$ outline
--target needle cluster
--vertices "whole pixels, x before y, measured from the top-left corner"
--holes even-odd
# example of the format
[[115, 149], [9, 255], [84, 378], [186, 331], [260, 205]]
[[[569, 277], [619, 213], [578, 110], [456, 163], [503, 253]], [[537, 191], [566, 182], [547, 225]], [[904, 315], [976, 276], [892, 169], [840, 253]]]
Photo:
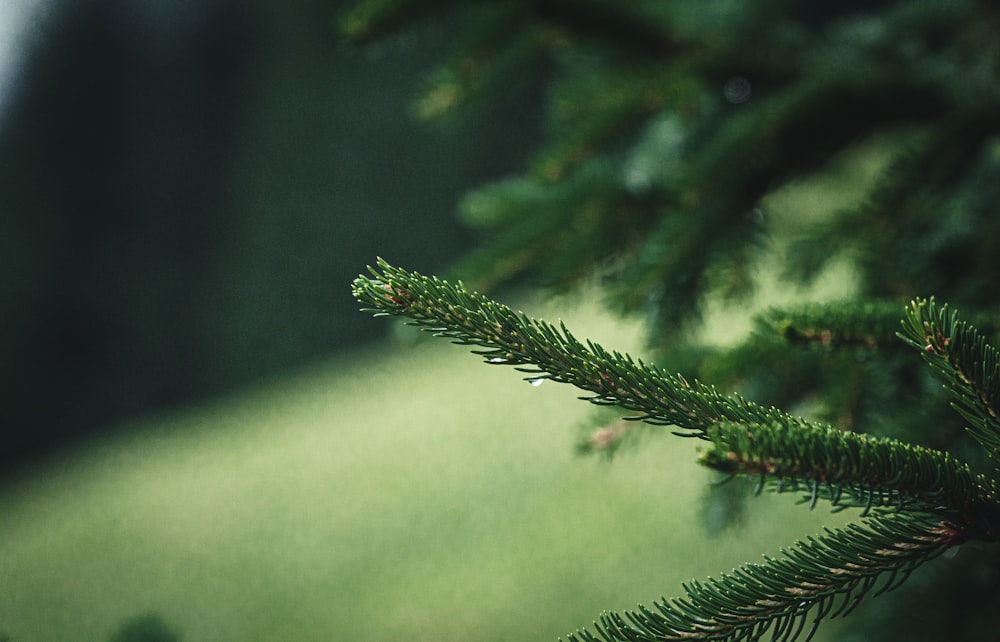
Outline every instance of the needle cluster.
[[[976, 474], [948, 453], [891, 439], [846, 432], [751, 402], [736, 394], [724, 394], [713, 387], [576, 338], [569, 329], [529, 317], [463, 286], [404, 270], [381, 261], [353, 283], [354, 296], [374, 315], [406, 317], [412, 325], [469, 346], [489, 364], [514, 366], [531, 380], [549, 379], [573, 385], [589, 394], [582, 398], [599, 405], [614, 405], [630, 412], [628, 419], [673, 427], [675, 434], [702, 439], [709, 443], [700, 463], [731, 475], [746, 474], [758, 478], [758, 490], [799, 490], [811, 508], [823, 500], [837, 509], [860, 506], [859, 522], [795, 544], [780, 558], [767, 558], [763, 564], [750, 564], [720, 578], [688, 584], [686, 597], [665, 601], [629, 613], [603, 615], [594, 632], [580, 632], [569, 637], [574, 642], [651, 640], [756, 640], [769, 631], [774, 639], [791, 640], [825, 618], [848, 613], [865, 596], [894, 588], [922, 563], [969, 539], [994, 540], [1000, 535], [1000, 503], [994, 478]], [[997, 352], [972, 328], [932, 301], [917, 301], [907, 311], [901, 336], [947, 375], [960, 412], [974, 424], [969, 431], [993, 454], [1000, 439], [995, 413], [998, 387]]]

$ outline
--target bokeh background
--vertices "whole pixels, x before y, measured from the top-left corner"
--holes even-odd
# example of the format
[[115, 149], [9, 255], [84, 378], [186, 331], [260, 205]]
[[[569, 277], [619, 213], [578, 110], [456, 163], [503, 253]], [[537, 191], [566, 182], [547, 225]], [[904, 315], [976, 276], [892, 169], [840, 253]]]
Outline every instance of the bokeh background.
[[469, 242], [468, 234], [454, 221], [454, 202], [462, 190], [513, 171], [538, 130], [538, 109], [529, 89], [486, 117], [435, 128], [415, 126], [406, 108], [419, 74], [447, 44], [442, 29], [417, 30], [380, 48], [350, 50], [335, 33], [338, 2], [299, 0], [288, 2], [53, 1], [24, 3], [19, 31], [11, 40], [0, 140], [0, 211], [4, 212], [2, 334], [4, 465], [44, 452], [133, 415], [207, 397], [329, 355], [337, 349], [373, 338], [381, 329], [358, 313], [349, 292], [349, 281], [379, 254], [428, 271], [447, 265]]
[[[0, 7], [4, 66], [0, 83], [0, 307], [0, 367], [3, 371], [0, 465], [0, 640], [7, 642], [233, 640], [555, 640], [600, 615], [682, 592], [681, 582], [724, 572], [844, 518], [796, 507], [785, 497], [763, 496], [739, 509], [739, 530], [713, 529], [703, 501], [714, 477], [695, 466], [696, 444], [683, 440], [649, 438], [611, 458], [579, 456], [574, 447], [587, 429], [607, 419], [555, 384], [529, 387], [514, 372], [483, 367], [461, 348], [424, 341], [404, 327], [358, 313], [349, 282], [378, 256], [425, 273], [445, 271], [477, 240], [455, 218], [456, 202], [467, 190], [522, 171], [543, 130], [544, 88], [530, 78], [492, 107], [435, 124], [415, 124], [410, 111], [420, 76], [452, 43], [448, 16], [420, 22], [374, 45], [351, 49], [337, 37], [333, 20], [344, 3], [328, 0], [9, 0]], [[768, 216], [798, 234], [831, 208], [859, 202], [889, 155], [877, 140], [841, 159], [822, 181], [802, 181], [768, 198]], [[596, 284], [552, 297], [521, 284], [496, 295], [536, 316], [563, 319], [576, 334], [641, 356], [649, 328], [608, 314]], [[758, 296], [734, 309], [707, 305], [703, 340], [727, 345], [749, 329], [749, 311], [777, 303], [849, 298], [857, 292], [850, 265], [833, 261], [807, 288], [776, 281], [778, 256], [764, 266]], [[920, 591], [935, 582], [934, 566], [910, 581]], [[839, 640], [835, 622], [814, 639]]]

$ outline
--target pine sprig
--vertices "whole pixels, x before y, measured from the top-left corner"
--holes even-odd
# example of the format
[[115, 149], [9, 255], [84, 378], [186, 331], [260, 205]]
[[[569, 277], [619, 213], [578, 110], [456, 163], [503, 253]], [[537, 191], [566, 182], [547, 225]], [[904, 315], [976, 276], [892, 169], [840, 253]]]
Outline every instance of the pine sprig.
[[716, 388], [675, 375], [592, 342], [581, 343], [567, 328], [534, 319], [459, 285], [397, 268], [380, 259], [377, 268], [370, 268], [372, 277], [359, 277], [354, 283], [354, 295], [378, 316], [407, 316], [413, 324], [463, 345], [475, 345], [487, 363], [513, 365], [533, 380], [548, 379], [571, 384], [592, 394], [583, 398], [598, 405], [615, 405], [638, 414], [626, 418], [675, 427], [679, 435], [696, 437], [713, 442], [701, 462], [724, 472], [755, 474], [774, 491], [803, 485], [811, 493], [811, 505], [821, 498], [841, 507], [863, 506], [866, 513], [874, 507], [909, 508], [934, 512], [946, 518], [958, 514], [983, 513], [982, 521], [993, 524], [996, 508], [991, 485], [948, 454], [889, 439], [847, 433], [747, 401], [737, 394], [723, 395]]
[[770, 631], [773, 640], [791, 641], [798, 638], [811, 618], [813, 622], [806, 639], [811, 637], [819, 622], [826, 618], [846, 615], [869, 593], [879, 594], [899, 586], [920, 564], [965, 541], [965, 536], [951, 524], [905, 514], [893, 514], [867, 519], [864, 526], [855, 524], [804, 540], [784, 551], [784, 558], [765, 557], [764, 564], [749, 564], [719, 578], [685, 585], [686, 597], [659, 601], [651, 608], [640, 606], [637, 611], [604, 614], [595, 625], [596, 632], [582, 631], [569, 636], [569, 642], [645, 642], [694, 639], [727, 642], [758, 640]]
[[933, 298], [913, 301], [907, 311], [900, 337], [911, 346], [920, 349], [926, 360], [948, 380], [946, 388], [954, 399], [953, 407], [969, 422], [969, 432], [984, 448], [996, 464], [1000, 467], [1000, 352], [986, 341], [976, 328], [958, 318], [958, 314], [946, 304], [939, 307]]
[[950, 454], [889, 439], [840, 431], [833, 428], [801, 422], [794, 424], [776, 420], [770, 424], [739, 424], [721, 422], [708, 431], [714, 447], [702, 455], [701, 463], [731, 475], [748, 474], [759, 476], [758, 492], [769, 482], [774, 491], [800, 490], [804, 484], [812, 508], [821, 498], [842, 509], [851, 506], [864, 506], [864, 516], [873, 508], [911, 509], [932, 512], [946, 518], [960, 519], [959, 515], [994, 507], [989, 481], [974, 476], [968, 465], [958, 462]]
[[377, 316], [405, 316], [413, 324], [459, 344], [479, 346], [484, 349], [473, 350], [491, 364], [512, 365], [534, 380], [547, 379], [571, 384], [592, 394], [583, 398], [598, 405], [615, 405], [639, 414], [628, 418], [658, 425], [671, 425], [679, 429], [677, 434], [708, 439], [708, 429], [720, 421], [767, 424], [780, 421], [797, 426], [805, 422], [774, 408], [765, 408], [746, 400], [737, 394], [723, 395], [714, 387], [667, 373], [657, 367], [618, 352], [611, 352], [592, 342], [581, 343], [562, 323], [559, 327], [529, 317], [482, 295], [442, 280], [397, 268], [380, 259], [377, 269], [371, 268], [372, 277], [359, 277], [353, 284], [354, 296]]
[[777, 332], [790, 343], [815, 345], [832, 348], [855, 347], [884, 349], [898, 344], [896, 336], [899, 325], [900, 303], [893, 301], [870, 301], [862, 303], [846, 305], [841, 303], [813, 304], [788, 308], [772, 309], [762, 315], [758, 323], [763, 331]]
[[[565, 327], [538, 321], [462, 286], [397, 268], [380, 259], [369, 277], [361, 276], [353, 283], [354, 296], [377, 316], [406, 316], [410, 323], [460, 344], [474, 346], [487, 363], [513, 365], [531, 380], [549, 379], [574, 385], [591, 394], [583, 398], [599, 405], [616, 405], [637, 413], [631, 419], [678, 427], [678, 434], [712, 442], [702, 462], [723, 472], [756, 474], [774, 490], [805, 484], [812, 506], [821, 498], [837, 505], [864, 505], [861, 523], [803, 540], [784, 551], [784, 558], [765, 558], [764, 564], [749, 564], [719, 578], [685, 585], [687, 596], [622, 614], [605, 614], [593, 632], [582, 631], [568, 637], [570, 642], [624, 642], [697, 639], [730, 642], [757, 640], [770, 631], [775, 640], [795, 640], [813, 619], [809, 637], [822, 619], [848, 613], [864, 596], [897, 587], [918, 565], [971, 538], [993, 540], [1000, 536], [1000, 507], [996, 480], [980, 476], [945, 453], [886, 439], [844, 433], [750, 402], [735, 394], [725, 396], [713, 387], [675, 375], [589, 341], [582, 343]], [[929, 352], [941, 357], [957, 347], [954, 318], [945, 314], [926, 323]], [[880, 576], [888, 578], [876, 591]]]

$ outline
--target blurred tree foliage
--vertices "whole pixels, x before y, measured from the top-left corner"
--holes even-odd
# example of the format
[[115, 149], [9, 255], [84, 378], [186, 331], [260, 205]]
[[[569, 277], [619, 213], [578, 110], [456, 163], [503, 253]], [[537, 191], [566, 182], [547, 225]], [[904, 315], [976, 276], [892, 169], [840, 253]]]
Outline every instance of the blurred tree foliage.
[[[452, 270], [470, 286], [486, 291], [528, 276], [561, 291], [599, 274], [610, 290], [613, 306], [651, 319], [651, 340], [667, 367], [736, 389], [755, 401], [803, 411], [844, 429], [903, 438], [975, 459], [961, 416], [950, 412], [937, 381], [895, 336], [904, 303], [913, 297], [934, 295], [953, 304], [990, 337], [997, 338], [1000, 215], [1000, 9], [991, 2], [796, 2], [549, 0], [466, 2], [451, 0], [367, 0], [342, 13], [340, 26], [347, 39], [366, 47], [428, 22], [447, 21], [455, 45], [426, 75], [413, 111], [426, 120], [449, 119], [469, 108], [494, 105], [526, 79], [543, 78], [545, 89], [545, 134], [523, 174], [469, 192], [460, 204], [461, 219], [480, 233], [481, 244]], [[913, 590], [919, 579], [895, 595], [896, 611], [886, 616], [884, 599], [850, 624], [880, 640], [976, 639], [1000, 626], [991, 604], [998, 579], [996, 553], [932, 565], [933, 590]], [[749, 301], [762, 256], [780, 251], [786, 281], [807, 284], [837, 260], [851, 264], [857, 296], [828, 306], [792, 306], [760, 314], [751, 337], [736, 347], [723, 349], [693, 344], [690, 333], [709, 300]], [[861, 199], [847, 198], [827, 212], [773, 217], [765, 198], [785, 186], [834, 174], [875, 144], [887, 157]], [[737, 519], [742, 504], [722, 494], [711, 513], [720, 525]], [[620, 431], [592, 441], [603, 448], [618, 446], [630, 432]]]
[[37, 18], [19, 74], [0, 121], [0, 252], [4, 268], [0, 283], [0, 370], [4, 382], [0, 471], [127, 417], [226, 390], [371, 337], [372, 328], [357, 317], [352, 297], [336, 285], [354, 276], [357, 265], [378, 251], [390, 251], [429, 269], [446, 263], [468, 246], [469, 236], [452, 217], [456, 195], [519, 164], [538, 129], [530, 92], [507, 99], [505, 114], [488, 124], [474, 118], [436, 129], [414, 127], [402, 106], [413, 92], [409, 77], [443, 51], [433, 28], [416, 32], [378, 51], [355, 54], [339, 42], [332, 24], [338, 7], [327, 0], [168, 2], [128, 0], [53, 0]]

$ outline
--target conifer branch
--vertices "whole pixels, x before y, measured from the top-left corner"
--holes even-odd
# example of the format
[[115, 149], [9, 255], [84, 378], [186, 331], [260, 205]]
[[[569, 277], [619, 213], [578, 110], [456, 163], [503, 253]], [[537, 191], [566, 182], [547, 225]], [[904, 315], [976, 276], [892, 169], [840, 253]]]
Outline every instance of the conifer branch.
[[376, 316], [405, 316], [411, 323], [437, 335], [452, 338], [454, 343], [484, 347], [474, 351], [491, 364], [511, 365], [528, 374], [530, 380], [548, 379], [573, 385], [592, 394], [582, 398], [598, 405], [614, 405], [639, 413], [627, 419], [678, 427], [680, 435], [708, 439], [708, 429], [721, 421], [768, 424], [777, 421], [799, 424], [803, 421], [773, 408], [768, 409], [748, 401], [736, 394], [724, 395], [713, 387], [696, 381], [689, 382], [680, 375], [671, 375], [654, 366], [618, 352], [610, 352], [594, 342], [581, 343], [563, 324], [558, 328], [546, 322], [530, 318], [482, 295], [434, 277], [427, 277], [395, 267], [379, 259], [378, 269], [370, 268], [373, 277], [359, 277], [353, 284], [354, 295]]
[[[683, 4], [599, 0], [477, 3], [448, 0], [360, 0], [341, 22], [344, 33], [356, 43], [370, 42], [429, 13], [450, 13], [465, 36], [428, 82], [418, 114], [438, 118], [492, 98], [542, 63], [547, 83], [546, 136], [523, 178], [483, 189], [465, 203], [466, 219], [489, 231], [490, 241], [456, 270], [480, 287], [503, 283], [529, 271], [549, 286], [569, 286], [597, 262], [616, 270], [613, 296], [624, 309], [653, 309], [658, 338], [694, 318], [706, 289], [727, 295], [747, 291], [759, 240], [779, 218], [756, 215], [763, 195], [799, 176], [829, 176], [839, 171], [832, 155], [875, 139], [881, 151], [916, 146], [883, 175], [862, 205], [817, 218], [827, 234], [807, 234], [788, 273], [812, 276], [847, 248], [869, 295], [887, 300], [918, 289], [951, 293], [954, 300], [992, 302], [998, 271], [987, 248], [1000, 234], [991, 217], [999, 166], [988, 145], [997, 135], [995, 10], [987, 3], [890, 3], [868, 13], [833, 5], [815, 13], [778, 4], [709, 9], [694, 19]], [[779, 556], [685, 588], [686, 596], [602, 618], [593, 630], [570, 635], [571, 642], [796, 639], [824, 618], [848, 614], [862, 598], [897, 587], [919, 564], [968, 539], [1000, 541], [1000, 474], [979, 475], [945, 452], [882, 437], [845, 432], [770, 409], [573, 336], [563, 325], [540, 322], [456, 285], [381, 263], [353, 285], [355, 294], [375, 315], [405, 317], [424, 329], [471, 347], [489, 363], [512, 365], [532, 380], [550, 379], [578, 386], [593, 404], [620, 406], [639, 420], [706, 441], [700, 462], [727, 475], [754, 475], [760, 491], [794, 491], [805, 503], [862, 508], [859, 523], [796, 543]], [[945, 449], [962, 426], [914, 381], [904, 344], [895, 342], [901, 305], [879, 301], [781, 311], [761, 320], [764, 332], [746, 349], [699, 361], [703, 371], [738, 370], [747, 395], [787, 406], [816, 390], [837, 426], [863, 426]], [[1000, 470], [1000, 355], [981, 335], [1000, 342], [996, 318], [964, 317], [978, 332], [932, 302], [914, 303], [900, 335], [946, 377], [955, 408]], [[621, 422], [594, 435], [593, 448], [616, 443], [626, 429]], [[812, 345], [808, 355], [787, 345]]]
[[[965, 536], [951, 524], [903, 514], [893, 514], [867, 519], [864, 526], [855, 524], [804, 540], [784, 551], [784, 558], [765, 557], [764, 564], [749, 564], [719, 578], [685, 585], [686, 597], [658, 601], [651, 608], [639, 606], [637, 611], [604, 614], [595, 625], [596, 632], [582, 631], [569, 636], [569, 642], [658, 642], [672, 640], [700, 640], [726, 642], [757, 640], [770, 632], [773, 640], [791, 641], [798, 638], [812, 618], [809, 639], [822, 619], [847, 615], [863, 598], [874, 590], [876, 595], [897, 587], [922, 563], [965, 541]], [[886, 580], [878, 586], [882, 575]]]
[[801, 490], [804, 485], [811, 508], [821, 499], [827, 500], [840, 509], [850, 506], [864, 506], [864, 516], [873, 508], [921, 510], [960, 520], [963, 515], [995, 505], [987, 479], [975, 477], [968, 466], [957, 461], [949, 454], [889, 439], [847, 432], [803, 422], [775, 421], [769, 424], [739, 424], [721, 422], [708, 431], [714, 447], [702, 455], [701, 462], [709, 467], [731, 474], [759, 475], [758, 493], [768, 481], [775, 491]]
[[900, 304], [894, 301], [869, 301], [856, 304], [832, 303], [807, 305], [789, 308], [773, 309], [760, 316], [759, 324], [778, 333], [791, 343], [818, 345], [824, 347], [858, 347], [883, 349], [899, 344], [895, 341], [900, 317]]
[[[976, 475], [948, 454], [892, 440], [845, 433], [754, 404], [737, 395], [722, 395], [713, 387], [689, 381], [590, 342], [581, 343], [564, 327], [536, 320], [461, 286], [394, 267], [380, 259], [369, 277], [360, 276], [353, 284], [354, 296], [377, 316], [408, 316], [410, 323], [460, 344], [474, 346], [487, 363], [513, 365], [534, 380], [548, 379], [569, 383], [591, 393], [586, 399], [600, 405], [616, 405], [638, 413], [633, 419], [678, 427], [678, 434], [709, 440], [712, 445], [702, 458], [704, 464], [730, 474], [746, 473], [760, 475], [760, 484], [779, 491], [804, 485], [812, 506], [821, 498], [839, 506], [865, 506], [862, 522], [796, 543], [779, 558], [765, 558], [764, 564], [749, 564], [719, 578], [685, 585], [687, 596], [622, 614], [604, 614], [594, 632], [582, 631], [568, 637], [570, 642], [632, 642], [693, 639], [732, 642], [758, 640], [770, 631], [773, 640], [796, 640], [812, 619], [809, 637], [822, 619], [846, 614], [867, 594], [884, 592], [901, 584], [918, 565], [971, 538], [996, 540], [1000, 531], [1000, 507], [995, 480]], [[953, 317], [928, 321], [927, 340], [933, 354], [943, 356], [956, 348]]]
[[737, 394], [723, 395], [716, 388], [675, 375], [592, 342], [582, 343], [565, 327], [530, 318], [484, 296], [448, 282], [399, 269], [379, 259], [377, 270], [371, 267], [372, 278], [360, 277], [354, 282], [354, 295], [378, 316], [406, 316], [416, 325], [459, 344], [481, 346], [475, 353], [483, 356], [487, 363], [513, 365], [534, 380], [548, 379], [571, 384], [592, 394], [582, 398], [599, 405], [615, 405], [637, 413], [628, 419], [678, 427], [676, 434], [712, 441], [712, 446], [702, 457], [703, 464], [730, 474], [745, 473], [760, 475], [760, 486], [780, 491], [805, 485], [812, 506], [821, 498], [841, 507], [888, 508], [930, 511], [947, 518], [973, 513], [985, 515], [980, 521], [997, 524], [995, 495], [990, 484], [948, 454], [892, 440], [847, 433], [747, 401]]
[[995, 463], [1000, 467], [1000, 353], [972, 326], [958, 318], [958, 314], [946, 305], [940, 306], [932, 299], [913, 301], [907, 311], [900, 337], [911, 346], [920, 349], [925, 358], [935, 369], [944, 374], [948, 381], [946, 388], [955, 400], [953, 406], [969, 423], [969, 432], [986, 450]]
[[421, 92], [414, 106], [415, 115], [422, 120], [440, 119], [458, 113], [463, 106], [488, 102], [507, 91], [529, 72], [545, 55], [548, 44], [536, 25], [526, 20], [525, 8], [507, 3], [483, 3], [477, 7], [456, 48], [456, 54], [438, 66], [427, 78], [427, 85]]

